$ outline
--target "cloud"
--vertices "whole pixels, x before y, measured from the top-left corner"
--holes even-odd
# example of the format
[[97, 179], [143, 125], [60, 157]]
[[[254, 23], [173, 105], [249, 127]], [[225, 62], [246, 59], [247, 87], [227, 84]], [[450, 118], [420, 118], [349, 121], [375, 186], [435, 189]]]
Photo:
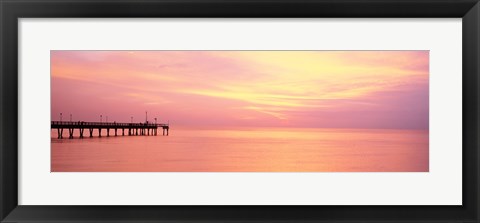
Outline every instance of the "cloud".
[[172, 120], [188, 125], [212, 124], [219, 125], [241, 125], [315, 127], [398, 128], [428, 129], [428, 101], [429, 51], [132, 51], [51, 51], [52, 81], [52, 118], [57, 112], [79, 109], [78, 104], [93, 104], [78, 111], [86, 114], [85, 119], [95, 117], [101, 112], [129, 119], [132, 113], [141, 113], [147, 109]]

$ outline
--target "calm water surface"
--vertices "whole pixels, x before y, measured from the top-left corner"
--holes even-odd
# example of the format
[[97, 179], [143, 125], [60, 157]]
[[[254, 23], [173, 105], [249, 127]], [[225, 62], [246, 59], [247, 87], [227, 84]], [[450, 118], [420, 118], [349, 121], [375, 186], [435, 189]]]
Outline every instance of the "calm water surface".
[[[88, 138], [88, 129], [84, 132], [87, 138], [79, 139], [78, 132], [74, 132], [76, 139], [56, 139], [56, 130], [52, 130], [51, 149], [51, 168], [53, 172], [380, 172], [391, 171], [400, 172], [429, 172], [429, 148], [428, 131], [416, 130], [315, 129], [270, 128], [214, 129], [202, 129], [170, 128], [170, 136], [106, 136], [105, 129], [100, 139], [96, 129], [93, 138]], [[64, 130], [64, 136], [68, 134], [68, 130]]]

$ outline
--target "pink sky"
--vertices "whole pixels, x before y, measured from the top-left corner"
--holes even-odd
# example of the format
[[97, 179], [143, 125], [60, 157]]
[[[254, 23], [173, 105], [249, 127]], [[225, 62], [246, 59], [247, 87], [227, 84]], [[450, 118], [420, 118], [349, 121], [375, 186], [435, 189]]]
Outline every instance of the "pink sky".
[[134, 122], [144, 122], [146, 110], [152, 123], [155, 117], [162, 123], [169, 121], [172, 126], [230, 126], [357, 128], [422, 129], [428, 129], [429, 97], [429, 51], [423, 51], [51, 51], [51, 78], [52, 120], [59, 120], [62, 112], [64, 120], [68, 120], [71, 113], [74, 121], [100, 121], [100, 115], [112, 122], [130, 122], [130, 117], [134, 116]]

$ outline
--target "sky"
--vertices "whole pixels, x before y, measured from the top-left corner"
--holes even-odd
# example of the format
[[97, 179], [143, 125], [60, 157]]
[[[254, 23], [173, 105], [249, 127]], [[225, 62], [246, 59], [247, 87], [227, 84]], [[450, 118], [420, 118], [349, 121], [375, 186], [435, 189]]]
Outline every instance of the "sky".
[[60, 112], [64, 121], [70, 120], [70, 113], [73, 121], [102, 121], [131, 122], [144, 122], [147, 118], [149, 122], [169, 123], [173, 126], [200, 127], [204, 126], [231, 127], [361, 128], [366, 129], [417, 129], [428, 130], [429, 110], [429, 51], [51, 51], [51, 120], [60, 120]]

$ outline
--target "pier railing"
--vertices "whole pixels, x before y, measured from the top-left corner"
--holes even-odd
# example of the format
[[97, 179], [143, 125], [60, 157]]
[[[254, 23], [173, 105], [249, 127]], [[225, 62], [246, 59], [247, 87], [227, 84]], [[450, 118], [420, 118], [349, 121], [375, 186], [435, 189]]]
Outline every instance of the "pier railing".
[[113, 128], [118, 127], [116, 128], [127, 127], [165, 127], [169, 126], [168, 124], [158, 123], [129, 123], [109, 122], [93, 122], [73, 121], [52, 121], [51, 123], [52, 127], [55, 126], [65, 126], [65, 128], [67, 128], [73, 126], [83, 126], [86, 128], [100, 126], [110, 127]]

